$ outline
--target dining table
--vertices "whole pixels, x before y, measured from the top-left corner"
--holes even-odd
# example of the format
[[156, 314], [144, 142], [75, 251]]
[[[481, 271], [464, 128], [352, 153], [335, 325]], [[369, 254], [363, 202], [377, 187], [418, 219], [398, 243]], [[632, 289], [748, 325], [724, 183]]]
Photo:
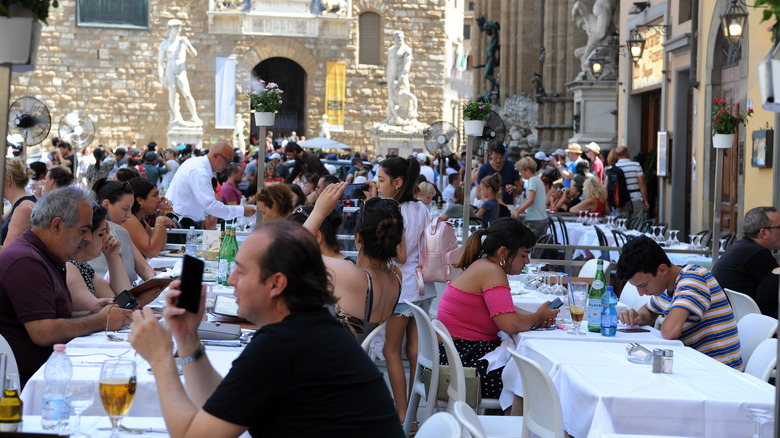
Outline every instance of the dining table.
[[[152, 416], [148, 417], [126, 417], [121, 420], [120, 425], [120, 431], [119, 435], [122, 437], [137, 437], [142, 435], [152, 438], [163, 438], [169, 436], [164, 419], [160, 416]], [[107, 415], [89, 415], [81, 417], [81, 432], [93, 438], [109, 438], [111, 435], [111, 424]], [[52, 437], [57, 436], [52, 431], [42, 429], [40, 415], [24, 415], [20, 431], [26, 434], [51, 434]], [[69, 432], [72, 436], [75, 433], [74, 416], [71, 416], [71, 423], [69, 427]]]
[[[747, 409], [757, 409], [774, 412], [775, 388], [762, 380], [729, 367], [691, 348], [681, 345], [679, 341], [662, 339], [653, 329], [643, 333], [618, 333], [615, 338], [603, 337], [596, 333], [574, 338], [560, 330], [521, 333], [515, 340], [517, 353], [538, 362], [550, 375], [559, 395], [566, 432], [576, 438], [594, 438], [612, 434], [638, 434], [695, 437], [729, 437], [748, 436], [754, 428], [754, 421], [748, 416]], [[656, 348], [670, 349], [674, 352], [672, 374], [653, 373], [651, 365], [635, 363], [628, 360], [626, 347], [629, 342], [637, 342], [649, 349]], [[514, 362], [509, 362], [502, 373], [504, 386], [500, 401], [503, 408], [509, 405], [516, 396], [522, 396], [522, 381]]]

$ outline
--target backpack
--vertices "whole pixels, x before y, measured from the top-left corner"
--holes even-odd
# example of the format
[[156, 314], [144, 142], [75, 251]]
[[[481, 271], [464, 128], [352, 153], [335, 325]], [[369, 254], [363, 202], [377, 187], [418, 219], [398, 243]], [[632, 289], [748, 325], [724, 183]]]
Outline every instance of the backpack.
[[449, 282], [463, 270], [452, 267], [459, 261], [463, 250], [458, 241], [453, 226], [442, 219], [438, 216], [426, 226], [422, 235], [419, 247], [420, 263], [416, 270], [416, 275], [420, 292], [424, 291], [424, 282]]
[[627, 186], [625, 175], [622, 169], [615, 164], [606, 170], [607, 182], [607, 201], [610, 207], [621, 207], [630, 203], [630, 195]]

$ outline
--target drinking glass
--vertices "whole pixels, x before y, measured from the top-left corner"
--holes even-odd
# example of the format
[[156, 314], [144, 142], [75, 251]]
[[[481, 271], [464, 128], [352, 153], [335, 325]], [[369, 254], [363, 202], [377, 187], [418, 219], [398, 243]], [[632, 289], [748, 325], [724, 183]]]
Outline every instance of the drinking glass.
[[719, 239], [720, 246], [719, 247], [719, 252], [725, 252], [725, 245], [728, 239]]
[[112, 426], [111, 438], [119, 438], [119, 423], [122, 418], [129, 410], [133, 402], [136, 390], [136, 365], [134, 361], [127, 359], [111, 359], [104, 362], [101, 369], [99, 384], [100, 388], [100, 394], [103, 406], [110, 418]]
[[763, 425], [773, 419], [773, 413], [768, 410], [759, 408], [745, 408], [746, 415], [750, 418], [754, 420], [755, 428], [755, 433], [751, 436], [754, 438], [763, 438]]
[[80, 425], [82, 413], [93, 404], [94, 396], [94, 382], [88, 381], [78, 381], [76, 382], [71, 382], [69, 386], [69, 391], [68, 395], [69, 399], [69, 404], [76, 416], [74, 433], [69, 436], [73, 437], [90, 437], [90, 435], [81, 432], [81, 425]]
[[564, 304], [560, 309], [558, 316], [560, 320], [561, 325], [569, 324], [570, 320], [570, 316], [568, 306], [569, 299], [568, 298], [568, 292], [567, 288], [563, 284], [563, 273], [559, 272], [556, 273], [557, 279], [557, 285], [554, 292], [555, 297], [560, 298]]
[[593, 225], [595, 225], [599, 224], [598, 213], [594, 213], [590, 213], [589, 214], [591, 217], [590, 223]]
[[678, 236], [679, 230], [669, 230], [669, 244], [670, 246], [679, 244]]
[[581, 323], [587, 307], [587, 301], [588, 297], [587, 292], [588, 284], [581, 282], [572, 282], [569, 300], [569, 308], [574, 326], [566, 333], [573, 335], [585, 335], [585, 333], [580, 330]]
[[690, 234], [692, 235], [689, 235], [690, 240], [689, 241], [689, 249], [696, 249], [697, 245], [696, 242], [696, 238], [699, 237], [695, 234]]

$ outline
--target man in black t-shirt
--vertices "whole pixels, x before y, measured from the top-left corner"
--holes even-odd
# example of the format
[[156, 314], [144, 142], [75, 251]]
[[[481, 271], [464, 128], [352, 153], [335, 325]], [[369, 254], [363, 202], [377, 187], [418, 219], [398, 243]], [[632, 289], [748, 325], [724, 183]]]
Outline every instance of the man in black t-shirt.
[[223, 379], [218, 375], [205, 356], [196, 332], [205, 307], [202, 299], [198, 313], [190, 313], [175, 307], [174, 301], [180, 294], [178, 281], [172, 282], [164, 317], [175, 339], [188, 391], [182, 386], [171, 351], [170, 333], [159, 323], [150, 309], [135, 312], [130, 339], [133, 346], [151, 365], [156, 381], [164, 418], [171, 436], [237, 437], [248, 429], [251, 435], [269, 437], [403, 437], [403, 431], [387, 387], [382, 376], [354, 339], [324, 307], [336, 303], [317, 243], [312, 234], [297, 224], [285, 221], [264, 222], [244, 241], [236, 257], [236, 268], [230, 276], [229, 284], [235, 287], [239, 316], [261, 327]]
[[774, 269], [778, 267], [778, 263], [771, 251], [780, 250], [780, 215], [774, 207], [756, 207], [747, 212], [743, 220], [743, 239], [729, 247], [714, 265], [712, 273], [722, 287], [731, 289], [748, 295], [755, 299], [758, 286], [767, 275]]

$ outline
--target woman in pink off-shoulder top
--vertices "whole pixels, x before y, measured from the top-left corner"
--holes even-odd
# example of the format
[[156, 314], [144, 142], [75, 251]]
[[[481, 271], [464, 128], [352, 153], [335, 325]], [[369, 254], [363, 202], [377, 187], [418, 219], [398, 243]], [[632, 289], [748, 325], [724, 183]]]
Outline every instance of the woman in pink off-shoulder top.
[[[451, 334], [464, 366], [476, 367], [481, 377], [481, 393], [483, 398], [498, 398], [502, 388], [501, 377], [502, 368], [487, 373], [487, 361], [479, 359], [499, 346], [499, 330], [511, 334], [553, 324], [558, 311], [547, 308], [549, 301], [542, 304], [534, 314], [513, 307], [507, 275], [519, 275], [529, 259], [529, 253], [535, 242], [533, 232], [518, 219], [505, 217], [497, 220], [486, 230], [479, 230], [469, 238], [457, 267], [464, 268], [463, 272], [448, 284], [440, 299], [437, 316]], [[440, 363], [447, 364], [446, 355], [441, 347]]]

